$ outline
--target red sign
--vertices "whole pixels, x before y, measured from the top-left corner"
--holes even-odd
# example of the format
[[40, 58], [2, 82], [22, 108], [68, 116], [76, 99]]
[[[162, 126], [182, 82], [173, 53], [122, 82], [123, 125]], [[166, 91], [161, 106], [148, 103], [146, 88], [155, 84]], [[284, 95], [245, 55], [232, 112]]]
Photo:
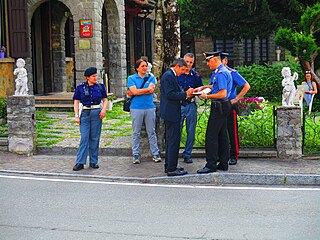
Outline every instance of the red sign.
[[87, 38], [92, 37], [92, 20], [90, 19], [84, 19], [80, 20], [80, 37], [83, 38]]

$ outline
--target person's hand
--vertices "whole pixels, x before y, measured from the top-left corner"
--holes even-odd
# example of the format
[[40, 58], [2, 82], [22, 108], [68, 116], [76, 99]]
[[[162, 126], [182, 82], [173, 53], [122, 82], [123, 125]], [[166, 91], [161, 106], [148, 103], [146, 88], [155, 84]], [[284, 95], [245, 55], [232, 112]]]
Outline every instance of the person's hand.
[[198, 92], [202, 90], [202, 88], [200, 87], [197, 88], [196, 89], [195, 87], [194, 92]]
[[201, 99], [207, 99], [207, 94], [203, 92], [200, 96]]
[[234, 104], [239, 101], [235, 98], [229, 101], [232, 103], [230, 104]]
[[75, 121], [79, 126], [80, 122], [80, 117], [75, 117]]
[[106, 115], [106, 111], [105, 110], [101, 110], [100, 115], [100, 119], [103, 119]]
[[131, 91], [129, 90], [125, 92], [126, 95], [131, 96], [133, 95]]
[[187, 98], [189, 98], [193, 97], [194, 88], [193, 90], [193, 88], [189, 88], [186, 92], [187, 94]]

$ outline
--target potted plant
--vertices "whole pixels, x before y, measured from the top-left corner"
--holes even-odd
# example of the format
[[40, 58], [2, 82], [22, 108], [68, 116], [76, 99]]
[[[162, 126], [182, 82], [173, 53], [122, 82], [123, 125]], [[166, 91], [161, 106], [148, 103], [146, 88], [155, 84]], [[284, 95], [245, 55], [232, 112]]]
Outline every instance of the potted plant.
[[6, 51], [6, 49], [3, 45], [0, 49], [0, 58], [4, 58], [5, 53]]

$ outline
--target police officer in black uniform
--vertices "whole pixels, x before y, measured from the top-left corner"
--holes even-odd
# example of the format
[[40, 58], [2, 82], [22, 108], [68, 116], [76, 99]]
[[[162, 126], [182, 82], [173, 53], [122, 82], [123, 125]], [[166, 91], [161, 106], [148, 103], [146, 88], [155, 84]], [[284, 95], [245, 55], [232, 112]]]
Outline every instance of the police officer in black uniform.
[[[206, 166], [196, 172], [200, 174], [215, 172], [218, 170], [228, 171], [229, 149], [229, 143], [227, 133], [227, 117], [231, 111], [231, 105], [229, 98], [232, 84], [232, 80], [230, 72], [224, 66], [221, 62], [220, 55], [221, 52], [206, 52], [204, 55], [208, 65], [213, 72], [210, 81], [210, 85], [200, 87], [194, 90], [197, 92], [207, 88], [211, 88], [210, 94], [203, 93], [199, 96], [202, 98], [211, 100], [211, 109], [206, 132], [206, 142], [205, 146], [206, 152]], [[220, 162], [218, 166], [216, 162]]]

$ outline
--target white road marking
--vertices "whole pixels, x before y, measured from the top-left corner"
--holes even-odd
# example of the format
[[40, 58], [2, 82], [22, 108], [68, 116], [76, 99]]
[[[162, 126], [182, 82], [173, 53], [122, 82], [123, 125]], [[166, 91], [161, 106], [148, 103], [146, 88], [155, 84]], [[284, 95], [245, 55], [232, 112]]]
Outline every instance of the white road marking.
[[279, 191], [320, 191], [320, 188], [316, 187], [300, 188], [302, 187], [277, 187], [269, 186], [271, 187], [253, 186], [212, 186], [204, 185], [206, 186], [198, 185], [185, 185], [163, 184], [157, 184], [139, 183], [117, 182], [113, 182], [85, 180], [76, 180], [70, 179], [54, 178], [32, 177], [18, 176], [4, 175], [0, 175], [0, 178], [27, 180], [43, 181], [54, 182], [78, 183], [94, 184], [111, 185], [129, 186], [152, 187], [175, 188], [184, 188], [207, 189], [211, 189], [234, 190], [256, 190]]

